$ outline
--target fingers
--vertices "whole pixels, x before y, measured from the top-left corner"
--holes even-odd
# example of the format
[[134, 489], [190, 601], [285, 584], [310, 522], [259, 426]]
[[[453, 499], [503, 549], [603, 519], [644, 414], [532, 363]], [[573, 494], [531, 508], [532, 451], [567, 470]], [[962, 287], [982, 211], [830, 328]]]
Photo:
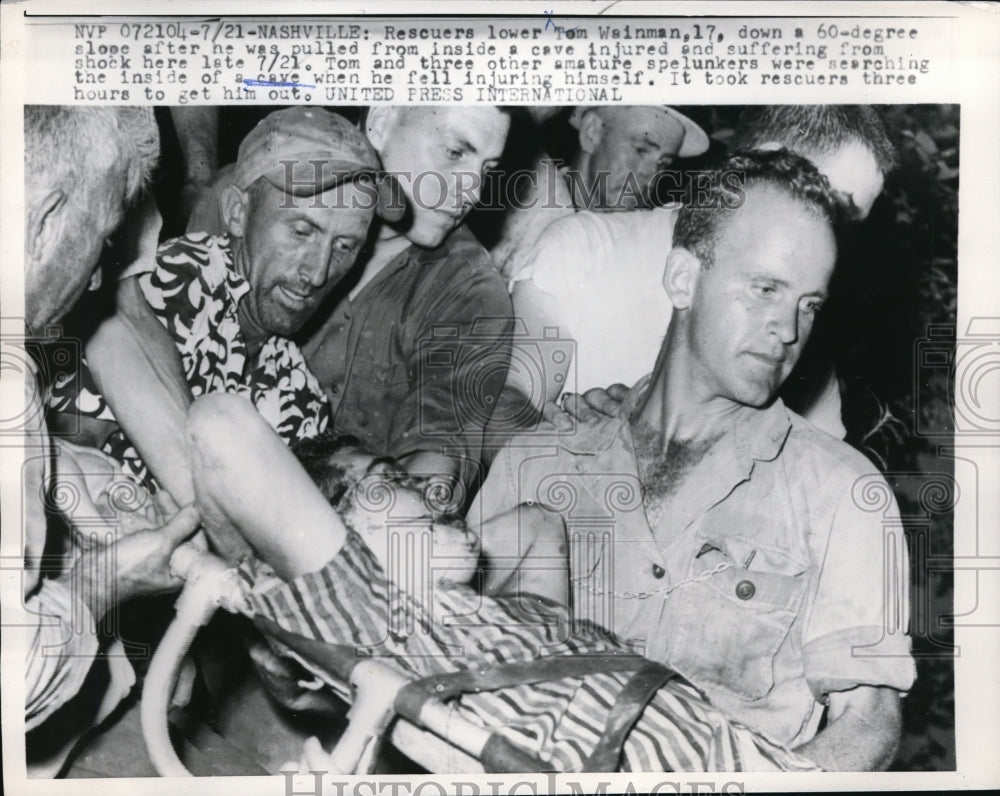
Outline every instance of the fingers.
[[563, 409], [570, 415], [581, 423], [588, 423], [596, 421], [602, 416], [588, 405], [583, 397], [575, 393], [569, 393], [564, 396], [562, 403]]
[[569, 416], [553, 401], [547, 401], [542, 408], [542, 418], [553, 426], [559, 431], [572, 431], [575, 424], [570, 416]]
[[599, 414], [607, 416], [611, 416], [615, 414], [622, 403], [610, 395], [609, 391], [599, 388], [592, 388], [585, 393], [583, 398], [589, 407]]
[[180, 507], [169, 492], [165, 489], [161, 488], [154, 496], [154, 500], [158, 509], [163, 517], [171, 517], [179, 511]]
[[620, 383], [616, 383], [608, 386], [607, 390], [608, 394], [615, 400], [622, 403], [631, 389], [627, 386]]
[[160, 536], [173, 548], [195, 533], [201, 521], [200, 515], [192, 503], [177, 511], [173, 518], [159, 529]]

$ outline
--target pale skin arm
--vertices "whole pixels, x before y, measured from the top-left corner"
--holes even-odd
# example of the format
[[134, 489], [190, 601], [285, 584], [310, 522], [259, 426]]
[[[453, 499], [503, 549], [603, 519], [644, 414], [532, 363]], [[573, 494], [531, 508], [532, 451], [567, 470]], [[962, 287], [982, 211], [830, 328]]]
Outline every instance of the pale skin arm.
[[117, 313], [102, 324], [87, 347], [87, 357], [94, 380], [111, 407], [119, 424], [160, 483], [183, 505], [195, 499], [188, 454], [184, 440], [184, 424], [192, 397], [185, 379], [180, 355], [169, 334], [150, 309], [135, 278], [128, 278], [119, 284]]
[[899, 692], [888, 687], [858, 686], [852, 690], [830, 693], [829, 698], [827, 727], [811, 740], [794, 749], [828, 771], [859, 771], [884, 770], [891, 764], [899, 742], [902, 723], [902, 711]]
[[347, 538], [346, 527], [291, 452], [251, 404], [240, 396], [213, 394], [199, 398], [192, 406], [186, 426], [198, 504], [208, 536], [231, 562], [244, 538], [281, 579], [288, 580], [318, 569], [337, 554]]
[[219, 109], [215, 107], [190, 105], [171, 107], [171, 116], [177, 135], [182, 154], [185, 181], [182, 189], [181, 200], [185, 218], [189, 215], [199, 191], [210, 183], [218, 170]]
[[[524, 325], [521, 330], [527, 335], [516, 335], [513, 341], [512, 359], [506, 387], [515, 389], [530, 400], [535, 409], [541, 411], [546, 402], [553, 401], [559, 395], [570, 367], [571, 346], [567, 343], [565, 361], [561, 363], [554, 362], [551, 355], [555, 345], [545, 332], [546, 328], [558, 328], [560, 324], [560, 311], [557, 303], [551, 295], [539, 289], [529, 280], [516, 282], [511, 295], [513, 303], [515, 318]], [[546, 340], [542, 346], [532, 341]], [[560, 336], [565, 337], [565, 331], [560, 331]]]
[[569, 580], [566, 523], [559, 514], [549, 511], [537, 504], [522, 504], [484, 521], [479, 527], [472, 529], [480, 539], [489, 562], [482, 591], [489, 596], [539, 595], [564, 606], [569, 606]]

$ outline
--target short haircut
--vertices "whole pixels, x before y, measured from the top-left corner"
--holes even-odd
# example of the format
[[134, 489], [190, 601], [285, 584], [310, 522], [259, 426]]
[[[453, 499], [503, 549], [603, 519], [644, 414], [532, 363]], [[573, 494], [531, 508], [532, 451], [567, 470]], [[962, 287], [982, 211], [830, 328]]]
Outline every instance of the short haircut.
[[124, 163], [126, 172], [125, 198], [127, 202], [133, 201], [148, 184], [159, 155], [159, 134], [152, 109], [143, 107], [33, 106], [24, 107], [25, 157], [25, 178], [27, 186], [66, 183], [84, 183], [120, 163]]
[[720, 177], [706, 193], [700, 191], [696, 202], [685, 204], [679, 211], [673, 234], [673, 246], [686, 249], [698, 257], [703, 268], [709, 268], [714, 262], [715, 247], [722, 233], [726, 219], [739, 210], [733, 201], [743, 198], [747, 191], [756, 186], [767, 185], [785, 193], [834, 227], [844, 218], [844, 206], [824, 175], [820, 173], [810, 160], [785, 149], [773, 150], [754, 150], [734, 153], [719, 168]]
[[896, 153], [882, 118], [870, 105], [773, 105], [747, 107], [740, 113], [730, 144], [732, 150], [755, 149], [769, 143], [776, 143], [798, 154], [805, 156], [827, 154], [853, 142], [859, 143], [871, 152], [884, 177], [896, 167]]
[[[329, 428], [314, 437], [298, 440], [292, 445], [291, 450], [310, 477], [334, 509], [343, 514], [357, 497], [357, 490], [365, 488], [364, 479], [373, 478], [366, 486], [374, 492], [368, 500], [378, 503], [390, 499], [391, 490], [397, 486], [423, 493], [426, 507], [434, 522], [464, 527], [462, 518], [448, 511], [441, 511], [428, 496], [426, 491], [433, 481], [431, 477], [412, 475], [393, 457], [375, 454], [355, 437]], [[359, 478], [331, 459], [346, 449], [351, 449], [360, 454], [373, 457]]]

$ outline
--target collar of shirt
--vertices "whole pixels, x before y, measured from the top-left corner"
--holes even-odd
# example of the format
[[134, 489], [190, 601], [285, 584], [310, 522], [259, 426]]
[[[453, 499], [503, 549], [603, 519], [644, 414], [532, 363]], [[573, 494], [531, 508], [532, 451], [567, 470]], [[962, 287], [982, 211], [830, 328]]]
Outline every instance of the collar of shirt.
[[[766, 409], [745, 408], [731, 429], [699, 465], [692, 470], [683, 487], [684, 499], [676, 502], [677, 508], [670, 517], [673, 530], [665, 535], [672, 537], [712, 507], [726, 498], [737, 485], [750, 478], [756, 461], [771, 462], [780, 454], [791, 428], [791, 420], [782, 402], [778, 398]], [[624, 472], [626, 468], [638, 480], [636, 458], [628, 420], [649, 387], [652, 376], [646, 375], [626, 395], [616, 415], [582, 427], [577, 435], [562, 442], [563, 447], [572, 454], [593, 457], [591, 469], [597, 472]], [[650, 534], [656, 537], [655, 529], [648, 528]]]
[[474, 251], [482, 246], [478, 241], [464, 222], [451, 232], [439, 246], [432, 248], [421, 247], [412, 243], [400, 252], [352, 299], [346, 299], [348, 304], [356, 305], [366, 297], [375, 293], [378, 287], [404, 268], [412, 264], [415, 268], [423, 268], [455, 256], [461, 256], [462, 251], [467, 248]]
[[225, 255], [226, 275], [226, 287], [234, 307], [238, 307], [240, 300], [251, 290], [251, 286], [247, 278], [238, 272], [232, 245], [228, 236], [218, 236], [213, 239], [209, 239], [204, 244], [211, 248], [213, 241], [217, 249]]
[[[740, 414], [732, 431], [735, 449], [749, 466], [753, 460], [772, 461], [778, 456], [791, 429], [791, 419], [786, 408], [779, 397], [764, 410], [746, 406]], [[622, 434], [613, 435], [606, 432], [610, 424], [626, 432], [625, 436], [631, 451], [631, 439], [627, 432], [629, 420], [650, 386], [652, 374], [647, 374], [634, 385], [624, 398], [615, 416], [580, 427], [579, 432], [561, 443], [569, 452], [582, 455], [598, 454], [609, 449]]]

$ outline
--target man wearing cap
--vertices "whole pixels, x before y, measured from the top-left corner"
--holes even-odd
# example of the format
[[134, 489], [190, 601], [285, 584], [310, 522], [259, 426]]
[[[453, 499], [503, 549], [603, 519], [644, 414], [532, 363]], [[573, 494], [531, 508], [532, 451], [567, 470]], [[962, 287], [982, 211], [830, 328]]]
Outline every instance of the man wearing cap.
[[323, 389], [310, 372], [297, 345], [290, 340], [355, 261], [376, 210], [393, 215], [378, 183], [378, 158], [362, 134], [340, 116], [321, 109], [298, 107], [270, 113], [242, 142], [232, 181], [220, 194], [220, 210], [228, 235], [193, 233], [162, 243], [153, 261], [128, 269], [119, 286], [117, 313], [101, 326], [88, 348], [89, 367], [55, 396], [56, 409], [73, 410], [113, 428], [103, 447], [139, 478], [154, 476], [180, 502], [194, 498], [182, 431], [187, 408], [193, 398], [213, 391], [244, 394], [287, 443], [319, 433], [329, 418]]
[[507, 211], [499, 240], [491, 252], [504, 277], [509, 281], [519, 272], [531, 247], [553, 222], [577, 211], [628, 210], [651, 207], [655, 176], [679, 157], [691, 157], [704, 153], [710, 145], [706, 133], [693, 121], [669, 106], [581, 106], [574, 109], [569, 121], [578, 131], [578, 151], [568, 167], [560, 168], [546, 155], [536, 165], [530, 194], [519, 198], [518, 207]]

